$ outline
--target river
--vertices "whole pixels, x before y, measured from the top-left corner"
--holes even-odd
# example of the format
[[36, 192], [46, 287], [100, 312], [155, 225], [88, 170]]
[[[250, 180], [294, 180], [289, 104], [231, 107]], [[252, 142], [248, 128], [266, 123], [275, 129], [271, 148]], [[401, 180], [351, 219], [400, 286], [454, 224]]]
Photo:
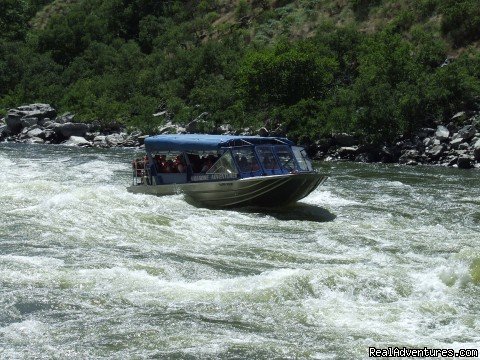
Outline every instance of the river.
[[158, 197], [126, 193], [134, 151], [81, 149], [58, 146], [0, 144], [0, 357], [4, 359], [43, 358], [47, 359], [148, 358], [191, 359], [229, 358], [244, 359], [339, 359], [368, 358], [368, 347], [452, 348], [480, 348], [480, 172], [447, 168], [343, 163], [316, 164], [318, 170], [330, 175], [325, 184], [292, 208], [266, 212], [258, 209], [216, 210], [195, 207], [180, 196]]

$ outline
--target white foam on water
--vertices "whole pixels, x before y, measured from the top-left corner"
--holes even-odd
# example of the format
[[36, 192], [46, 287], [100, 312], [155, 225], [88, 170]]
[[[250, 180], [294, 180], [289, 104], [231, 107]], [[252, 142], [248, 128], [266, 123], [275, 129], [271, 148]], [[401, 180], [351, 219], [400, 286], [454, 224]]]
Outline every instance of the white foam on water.
[[[209, 357], [236, 357], [295, 358], [366, 358], [368, 346], [475, 347], [480, 329], [479, 285], [473, 279], [472, 267], [479, 255], [474, 250], [480, 246], [480, 227], [472, 221], [466, 223], [461, 219], [476, 210], [460, 180], [430, 174], [428, 187], [414, 180], [421, 177], [416, 169], [386, 168], [395, 176], [390, 181], [380, 168], [335, 163], [328, 182], [304, 199], [296, 211], [313, 211], [323, 207], [334, 216], [328, 221], [272, 213], [205, 209], [188, 204], [181, 195], [162, 197], [129, 194], [125, 189], [130, 183], [130, 154], [68, 148], [36, 147], [34, 162], [25, 147], [19, 147], [16, 157], [0, 147], [0, 165], [9, 172], [0, 172], [0, 203], [4, 208], [0, 215], [0, 296], [8, 311], [1, 313], [0, 346], [10, 358], [27, 358], [39, 353], [46, 357], [113, 358], [188, 356]], [[449, 180], [449, 198], [444, 197], [443, 181]]]

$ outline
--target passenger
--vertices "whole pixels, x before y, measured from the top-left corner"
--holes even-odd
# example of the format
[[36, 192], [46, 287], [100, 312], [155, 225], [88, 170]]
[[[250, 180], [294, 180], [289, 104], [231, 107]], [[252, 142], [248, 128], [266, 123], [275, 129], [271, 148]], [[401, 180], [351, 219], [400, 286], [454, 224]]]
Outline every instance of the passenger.
[[175, 172], [175, 168], [174, 164], [172, 160], [167, 160], [166, 162], [165, 169], [164, 167], [165, 171], [163, 172], [167, 173], [171, 173]]
[[241, 172], [245, 172], [248, 171], [248, 161], [246, 157], [244, 156], [242, 156], [238, 162], [240, 169]]
[[178, 172], [180, 173], [184, 173], [186, 170], [186, 168], [184, 164], [183, 163], [182, 156], [180, 155], [178, 155], [175, 160], [175, 164]]
[[275, 162], [272, 158], [271, 156], [266, 156], [263, 161], [263, 166], [264, 164], [265, 169], [269, 169], [270, 170], [275, 168]]
[[203, 166], [201, 170], [202, 173], [206, 173], [212, 166], [212, 162], [208, 157], [205, 161]]

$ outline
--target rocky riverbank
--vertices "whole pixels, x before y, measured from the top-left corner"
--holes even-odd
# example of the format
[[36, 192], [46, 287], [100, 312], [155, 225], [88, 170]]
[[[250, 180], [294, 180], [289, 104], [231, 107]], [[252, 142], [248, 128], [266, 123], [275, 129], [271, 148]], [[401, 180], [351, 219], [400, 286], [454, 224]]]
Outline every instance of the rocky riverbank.
[[314, 159], [329, 161], [341, 160], [363, 162], [398, 163], [408, 165], [428, 164], [444, 166], [451, 166], [465, 169], [480, 168], [480, 113], [469, 114], [462, 112], [455, 115], [447, 125], [438, 124], [436, 128], [423, 128], [410, 137], [401, 137], [391, 144], [376, 146], [362, 143], [360, 139], [348, 134], [335, 134], [328, 138], [320, 139], [312, 144], [308, 148]]
[[[480, 113], [467, 114], [463, 112], [455, 115], [448, 124], [438, 124], [436, 128], [423, 128], [411, 137], [402, 137], [393, 143], [380, 146], [373, 146], [350, 134], [336, 134], [303, 144], [314, 159], [328, 161], [345, 161], [368, 162], [397, 163], [409, 165], [428, 164], [457, 167], [467, 169], [480, 167]], [[60, 144], [68, 146], [111, 148], [116, 147], [126, 147], [141, 148], [145, 138], [149, 136], [138, 131], [129, 132], [117, 124], [101, 127], [99, 123], [88, 123], [75, 122], [73, 114], [58, 115], [56, 110], [48, 104], [32, 104], [10, 109], [5, 118], [0, 120], [0, 141], [15, 142], [34, 144]], [[254, 131], [250, 129], [235, 130], [230, 125], [226, 124], [213, 131], [218, 134], [266, 135], [285, 136], [281, 128], [269, 129], [265, 127]], [[157, 130], [157, 134], [174, 133], [197, 133], [205, 115], [203, 113], [200, 117], [183, 126], [168, 122]]]

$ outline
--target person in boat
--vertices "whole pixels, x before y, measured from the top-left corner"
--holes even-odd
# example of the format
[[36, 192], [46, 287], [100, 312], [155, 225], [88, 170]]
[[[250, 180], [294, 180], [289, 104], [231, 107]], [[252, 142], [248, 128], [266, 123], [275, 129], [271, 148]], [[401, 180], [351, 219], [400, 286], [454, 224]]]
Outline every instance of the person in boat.
[[210, 158], [208, 157], [207, 157], [204, 162], [204, 164], [201, 170], [201, 173], [205, 173], [211, 168], [213, 164]]
[[181, 155], [177, 155], [176, 159], [175, 160], [175, 164], [176, 168], [179, 173], [184, 173], [186, 170], [186, 168], [183, 162], [182, 157]]

